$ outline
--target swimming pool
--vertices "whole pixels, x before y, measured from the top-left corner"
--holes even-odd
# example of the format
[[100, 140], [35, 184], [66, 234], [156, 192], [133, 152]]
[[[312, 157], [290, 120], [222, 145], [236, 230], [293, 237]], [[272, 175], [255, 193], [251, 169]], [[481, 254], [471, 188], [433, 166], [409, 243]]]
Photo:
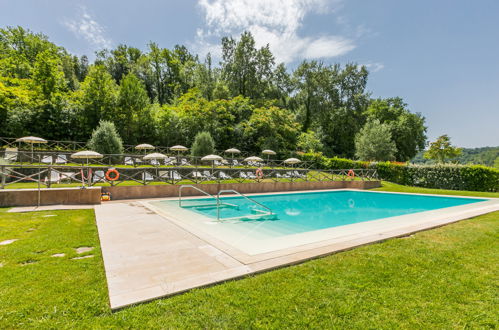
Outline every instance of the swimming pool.
[[[476, 199], [453, 197], [445, 197], [399, 194], [386, 194], [358, 191], [327, 191], [323, 192], [261, 195], [250, 196], [252, 199], [270, 208], [276, 217], [256, 217], [258, 210], [265, 211], [265, 209], [239, 196], [222, 197], [222, 200], [231, 204], [220, 209], [220, 216], [223, 221], [230, 221], [237, 224], [238, 229], [251, 231], [255, 235], [262, 235], [274, 237], [310, 231], [396, 216], [485, 201], [487, 199]], [[192, 211], [215, 220], [217, 219], [217, 208], [213, 204], [213, 200], [205, 198], [191, 199], [184, 203], [185, 207]], [[160, 201], [159, 205], [167, 203], [178, 203], [175, 201]], [[258, 232], [253, 231], [258, 226]]]
[[478, 206], [489, 199], [410, 194], [374, 192], [353, 190], [337, 190], [333, 191], [303, 192], [251, 195], [252, 199], [270, 208], [275, 216], [271, 217], [253, 217], [263, 208], [241, 197], [225, 196], [221, 200], [228, 205], [220, 209], [221, 221], [217, 221], [217, 209], [210, 198], [194, 198], [183, 201], [183, 207], [179, 207], [177, 199], [148, 202], [156, 211], [168, 217], [176, 219], [176, 223], [201, 236], [208, 234], [208, 239], [214, 238], [247, 253], [252, 255], [333, 238], [340, 236], [344, 237], [362, 232], [369, 233], [374, 226], [390, 226], [391, 229], [406, 226], [415, 219], [424, 219], [429, 216], [443, 216], [451, 210], [460, 210], [468, 205], [476, 204]]

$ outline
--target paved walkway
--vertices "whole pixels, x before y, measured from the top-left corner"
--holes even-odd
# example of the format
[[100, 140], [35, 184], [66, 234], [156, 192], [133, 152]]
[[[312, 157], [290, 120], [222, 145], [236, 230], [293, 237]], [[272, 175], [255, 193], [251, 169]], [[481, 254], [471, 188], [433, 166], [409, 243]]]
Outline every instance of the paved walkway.
[[248, 267], [184, 230], [180, 228], [136, 202], [103, 204], [95, 207], [96, 216], [108, 285], [111, 308], [115, 309], [134, 303], [141, 302], [236, 277], [242, 276], [251, 271]]

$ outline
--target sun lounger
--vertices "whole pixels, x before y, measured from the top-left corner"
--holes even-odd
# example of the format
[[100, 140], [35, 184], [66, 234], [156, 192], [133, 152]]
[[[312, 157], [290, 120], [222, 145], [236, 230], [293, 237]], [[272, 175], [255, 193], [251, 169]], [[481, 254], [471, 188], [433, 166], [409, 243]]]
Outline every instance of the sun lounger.
[[165, 158], [164, 164], [167, 165], [172, 165], [176, 164], [176, 158], [172, 157], [168, 158]]
[[205, 170], [207, 171], [203, 171], [203, 174], [207, 179], [214, 180], [216, 179], [216, 177], [212, 175], [209, 171]]
[[172, 171], [172, 174], [171, 175], [174, 180], [178, 181], [182, 180], [182, 178], [180, 174], [176, 171]]
[[104, 171], [100, 170], [96, 170], [98, 171], [95, 171], [92, 177], [92, 181], [93, 183], [98, 182], [104, 182], [105, 180], [105, 176]]
[[293, 171], [294, 176], [297, 178], [306, 178], [306, 175], [304, 174], [302, 174], [295, 170], [296, 171]]
[[198, 171], [194, 171], [192, 174], [192, 177], [196, 179], [201, 179], [206, 177]]
[[219, 174], [220, 179], [226, 180], [231, 179], [233, 178], [225, 173], [226, 172], [221, 171]]
[[16, 148], [6, 148], [5, 151], [4, 155], [4, 159], [8, 161], [15, 162], [17, 161], [18, 153], [18, 149]]
[[160, 163], [157, 159], [153, 159], [150, 161], [151, 165], [155, 166], [159, 166], [160, 164]]
[[43, 156], [41, 162], [45, 164], [52, 164], [53, 159], [51, 155], [49, 156]]
[[55, 159], [55, 163], [58, 164], [66, 164], [68, 162], [67, 159], [67, 155], [63, 154], [59, 154], [61, 155], [57, 155]]
[[163, 179], [170, 179], [170, 171], [159, 171], [158, 173], [160, 178]]
[[240, 172], [240, 178], [247, 179], [248, 179], [248, 177], [245, 172]]
[[256, 179], [256, 177], [255, 173], [251, 172], [247, 172], [247, 177], [250, 179]]
[[124, 164], [127, 165], [133, 166], [134, 164], [133, 158], [131, 157], [125, 157], [124, 160]]
[[188, 159], [182, 158], [181, 161], [181, 165], [186, 166], [190, 166], [191, 164], [186, 160]]
[[73, 172], [61, 172], [60, 175], [61, 175], [60, 180], [66, 180], [70, 181], [72, 180], [76, 180], [76, 177], [77, 173]]
[[152, 181], [154, 179], [152, 175], [148, 172], [143, 172], [142, 175], [142, 180], [145, 181]]
[[59, 183], [61, 179], [61, 176], [59, 172], [54, 170], [51, 170], [49, 174], [45, 179], [45, 182], [54, 182]]
[[239, 166], [240, 164], [238, 161], [234, 159], [233, 162], [233, 166]]

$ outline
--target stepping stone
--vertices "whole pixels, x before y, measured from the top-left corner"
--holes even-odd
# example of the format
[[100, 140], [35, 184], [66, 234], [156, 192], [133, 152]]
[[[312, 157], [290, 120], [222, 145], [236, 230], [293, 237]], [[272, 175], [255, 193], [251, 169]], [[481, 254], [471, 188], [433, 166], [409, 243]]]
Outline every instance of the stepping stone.
[[22, 263], [21, 262], [21, 266], [24, 266], [32, 264], [39, 262], [35, 260], [28, 260], [26, 261]]
[[95, 248], [93, 247], [78, 247], [80, 248], [76, 248], [76, 252], [79, 254], [85, 253], [93, 250]]
[[95, 257], [92, 255], [86, 255], [88, 256], [77, 257], [70, 259], [72, 260], [76, 260], [90, 258]]
[[64, 257], [65, 255], [65, 253], [56, 253], [58, 254], [53, 254], [52, 257]]
[[7, 245], [12, 243], [18, 240], [19, 239], [11, 239], [9, 240], [5, 240], [1, 242], [0, 241], [0, 245]]
[[29, 232], [31, 232], [36, 230], [36, 228], [30, 228], [26, 231]]

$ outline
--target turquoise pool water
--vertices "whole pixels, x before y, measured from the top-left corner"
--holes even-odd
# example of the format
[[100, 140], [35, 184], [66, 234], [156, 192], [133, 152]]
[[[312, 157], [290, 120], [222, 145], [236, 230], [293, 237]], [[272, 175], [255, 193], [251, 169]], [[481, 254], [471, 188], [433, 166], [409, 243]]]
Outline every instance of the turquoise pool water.
[[[371, 192], [353, 191], [326, 191], [324, 192], [298, 193], [263, 195], [252, 195], [252, 199], [270, 208], [275, 214], [275, 218], [245, 219], [231, 220], [231, 225], [237, 224], [238, 230], [256, 230], [261, 233], [265, 232], [269, 236], [280, 236], [375, 220], [390, 217], [486, 201], [487, 199], [429, 196]], [[258, 213], [254, 209], [266, 210], [241, 197], [222, 197], [223, 202], [233, 204], [238, 207], [222, 207], [220, 213], [220, 218], [233, 218]], [[186, 209], [213, 219], [217, 219], [217, 208], [205, 205], [213, 203], [213, 199], [204, 198], [185, 200]], [[161, 207], [161, 203], [179, 203], [175, 201], [162, 201], [154, 203]]]

